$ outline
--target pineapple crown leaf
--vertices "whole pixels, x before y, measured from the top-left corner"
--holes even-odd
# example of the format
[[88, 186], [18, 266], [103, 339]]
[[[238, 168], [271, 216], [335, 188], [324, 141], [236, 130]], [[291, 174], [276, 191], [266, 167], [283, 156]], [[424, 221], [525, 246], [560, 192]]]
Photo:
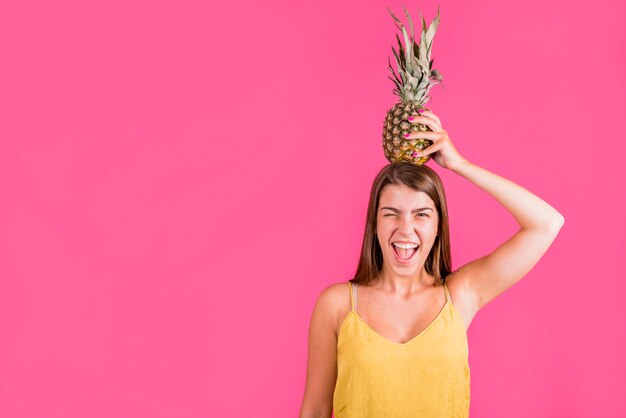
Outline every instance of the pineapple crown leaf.
[[420, 10], [420, 17], [422, 24], [422, 34], [427, 31], [427, 28], [425, 20], [423, 15]]
[[432, 69], [434, 60], [431, 59], [432, 43], [438, 27], [440, 16], [439, 5], [437, 15], [428, 28], [424, 17], [420, 11], [422, 27], [419, 44], [416, 43], [414, 29], [410, 15], [404, 4], [403, 9], [407, 17], [411, 34], [410, 38], [403, 23], [387, 8], [397, 28], [402, 32], [404, 45], [397, 34], [398, 51], [392, 48], [399, 76], [394, 72], [389, 60], [389, 68], [395, 79], [390, 77], [398, 89], [393, 91], [406, 100], [424, 100], [430, 88], [437, 84], [441, 84], [442, 77], [440, 72]]
[[[426, 32], [425, 37], [428, 48], [427, 55], [428, 53], [428, 59], [432, 58], [431, 57], [431, 50], [434, 37], [438, 28], [439, 23], [440, 19], [439, 10], [439, 5], [438, 8], [438, 13], [431, 23], [431, 24]], [[424, 27], [425, 29], [425, 21], [423, 21]]]
[[[391, 65], [389, 58], [388, 60], [389, 64], [389, 68], [394, 77], [395, 78], [389, 77], [394, 83], [399, 91], [401, 88], [402, 82], [396, 74], [394, 70]], [[396, 91], [395, 89], [394, 92]]]
[[394, 79], [389, 76], [387, 77], [392, 80], [396, 86], [397, 88], [393, 90], [393, 93], [400, 96], [402, 88], [401, 87]]
[[[414, 58], [410, 55], [408, 53], [405, 49], [397, 34], [396, 33], [396, 37], [398, 44], [398, 52], [396, 53], [395, 49], [392, 48], [396, 61], [400, 75], [409, 74], [415, 75], [415, 69], [413, 65]], [[404, 82], [404, 76], [403, 79]]]
[[[403, 65], [403, 69], [404, 67], [404, 63], [403, 59], [404, 57], [404, 53], [403, 46], [399, 38], [398, 34], [395, 35], [398, 43], [398, 54], [399, 54], [401, 58], [400, 61]], [[395, 55], [395, 51], [394, 49], [394, 53]]]
[[[395, 50], [392, 49], [394, 54], [394, 58], [397, 66], [399, 70], [400, 80], [396, 75], [396, 79], [403, 84], [405, 83], [405, 79], [404, 74], [406, 73], [402, 70], [401, 61], [402, 58], [399, 58], [398, 55]], [[394, 75], [395, 77], [395, 73], [394, 71]], [[399, 56], [402, 57], [402, 56], [403, 55]]]
[[387, 8], [392, 17], [396, 23], [396, 27], [399, 29], [401, 29], [403, 25], [401, 21], [393, 14], [389, 8], [388, 6]]
[[414, 52], [411, 43], [409, 42], [408, 35], [406, 30], [403, 25], [402, 30], [402, 31], [406, 47], [405, 50], [405, 63], [407, 70], [408, 71], [412, 74], [414, 74], [413, 57]]
[[404, 11], [407, 17], [411, 31], [411, 40], [414, 41], [414, 30], [411, 18], [405, 6], [403, 4], [402, 6]]
[[400, 79], [393, 68], [390, 61], [389, 57], [388, 56], [388, 67], [391, 73], [394, 77], [395, 80], [399, 81]]
[[408, 72], [405, 59], [405, 54], [403, 46], [397, 34], [396, 33], [396, 37], [398, 44], [398, 53], [392, 48], [398, 69], [399, 72], [402, 77], [403, 84], [406, 81], [404, 75]]
[[[404, 69], [414, 75], [416, 74], [416, 70], [419, 68], [423, 74], [428, 72], [428, 61], [424, 62], [424, 58], [428, 56], [431, 41], [425, 35], [427, 31], [425, 21], [420, 11], [423, 29], [421, 33], [421, 40], [420, 45], [417, 45], [415, 41], [412, 20], [408, 11], [403, 4], [403, 8], [408, 19], [411, 29], [411, 35], [410, 40], [405, 27], [399, 19], [388, 9], [395, 22], [397, 27], [402, 31], [405, 46], [403, 46], [396, 33], [400, 54], [404, 56], [402, 62]], [[422, 62], [420, 64], [420, 57]]]
[[409, 42], [409, 37], [405, 27], [401, 20], [394, 15], [388, 7], [387, 8], [395, 23], [397, 28], [402, 31], [403, 36], [405, 44], [405, 49], [402, 45], [398, 36], [396, 35], [398, 41], [399, 49], [399, 54], [404, 56], [404, 60], [401, 61], [403, 65], [401, 69], [405, 69], [412, 74], [416, 73], [415, 72], [415, 68], [413, 64], [413, 59], [414, 51], [411, 44], [414, 44], [414, 35], [413, 26], [408, 13], [406, 9], [403, 4], [403, 9], [409, 18], [409, 22], [411, 30], [411, 42]]

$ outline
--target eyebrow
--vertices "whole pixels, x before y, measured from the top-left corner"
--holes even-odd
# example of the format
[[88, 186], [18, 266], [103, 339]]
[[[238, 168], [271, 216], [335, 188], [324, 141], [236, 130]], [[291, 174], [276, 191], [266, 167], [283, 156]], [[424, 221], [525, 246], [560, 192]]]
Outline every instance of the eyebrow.
[[[421, 208], [413, 209], [412, 212], [413, 213], [419, 212], [423, 210], [430, 210], [432, 211], [433, 209], [429, 207], [423, 207]], [[387, 209], [395, 212], [398, 213], [401, 211], [397, 209], [392, 207], [383, 207], [379, 210]]]

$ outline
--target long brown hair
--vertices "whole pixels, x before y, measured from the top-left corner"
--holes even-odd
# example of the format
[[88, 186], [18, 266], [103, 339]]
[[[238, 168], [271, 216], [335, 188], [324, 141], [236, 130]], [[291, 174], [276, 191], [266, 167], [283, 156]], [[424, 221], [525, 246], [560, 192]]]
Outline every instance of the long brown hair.
[[448, 215], [446, 199], [443, 184], [437, 173], [425, 164], [420, 166], [406, 162], [391, 163], [383, 167], [377, 175], [372, 185], [366, 219], [366, 225], [360, 258], [355, 275], [351, 282], [361, 285], [368, 285], [378, 281], [383, 264], [382, 250], [376, 236], [377, 222], [377, 215], [381, 191], [387, 185], [404, 185], [414, 190], [423, 192], [431, 198], [435, 205], [438, 215], [438, 233], [424, 266], [427, 273], [434, 277], [436, 286], [443, 285], [445, 278], [451, 271], [451, 258]]

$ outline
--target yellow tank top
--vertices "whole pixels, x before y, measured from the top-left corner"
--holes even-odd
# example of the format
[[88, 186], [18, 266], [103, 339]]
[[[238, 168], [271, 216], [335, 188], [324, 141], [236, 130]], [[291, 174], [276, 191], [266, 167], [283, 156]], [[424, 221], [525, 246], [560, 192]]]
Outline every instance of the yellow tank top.
[[436, 318], [419, 334], [405, 343], [397, 343], [387, 339], [369, 327], [356, 311], [357, 286], [348, 281], [352, 308], [340, 327], [337, 344], [337, 377], [333, 400], [334, 418], [465, 418], [469, 417], [470, 391], [470, 372], [468, 360], [468, 341], [462, 318], [450, 300], [449, 292], [444, 282], [446, 303]]

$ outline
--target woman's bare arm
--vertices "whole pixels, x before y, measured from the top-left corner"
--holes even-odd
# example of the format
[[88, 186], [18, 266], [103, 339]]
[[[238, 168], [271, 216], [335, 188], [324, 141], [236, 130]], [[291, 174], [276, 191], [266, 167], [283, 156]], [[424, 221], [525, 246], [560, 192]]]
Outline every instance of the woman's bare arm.
[[337, 308], [341, 302], [341, 291], [347, 288], [345, 284], [334, 284], [325, 288], [318, 297], [310, 321], [308, 337], [308, 356], [306, 382], [299, 418], [330, 418], [332, 414], [332, 404], [337, 374], [336, 354], [337, 346], [337, 337], [335, 331], [335, 326], [337, 318]]
[[511, 213], [520, 225], [520, 230], [492, 252], [463, 266], [458, 270], [464, 272], [459, 276], [467, 280], [469, 287], [474, 295], [476, 311], [480, 309], [497, 296], [512, 286], [530, 271], [551, 245], [564, 223], [564, 218], [556, 209], [540, 198], [516, 183], [465, 160], [450, 169], [469, 180], [492, 196]]

